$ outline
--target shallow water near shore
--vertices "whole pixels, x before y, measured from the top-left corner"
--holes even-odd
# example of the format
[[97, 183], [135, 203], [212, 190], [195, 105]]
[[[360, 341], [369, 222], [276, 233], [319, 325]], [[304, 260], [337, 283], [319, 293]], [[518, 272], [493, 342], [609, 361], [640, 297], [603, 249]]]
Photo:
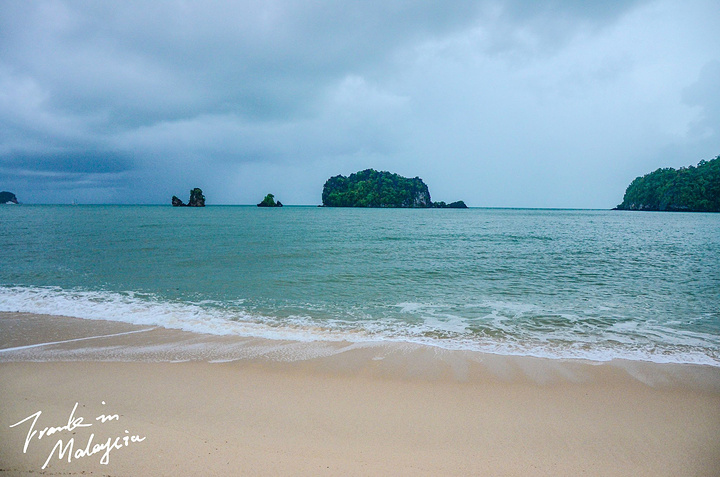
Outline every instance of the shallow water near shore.
[[560, 210], [511, 210], [333, 209], [310, 207], [263, 208], [210, 206], [203, 209], [176, 209], [164, 206], [28, 206], [0, 208], [0, 306], [0, 311], [40, 313], [154, 325], [205, 333], [301, 341], [373, 342], [382, 341], [420, 343], [447, 349], [470, 350], [501, 354], [597, 360], [619, 359], [720, 365], [720, 216], [716, 214], [677, 214]]

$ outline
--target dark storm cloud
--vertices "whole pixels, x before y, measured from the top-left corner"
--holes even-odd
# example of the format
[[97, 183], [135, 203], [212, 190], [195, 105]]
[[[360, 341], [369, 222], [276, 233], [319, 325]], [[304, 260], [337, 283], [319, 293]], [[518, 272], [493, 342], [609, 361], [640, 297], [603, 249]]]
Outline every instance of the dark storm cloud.
[[447, 4], [432, 2], [374, 2], [354, 6], [336, 2], [255, 2], [14, 2], [5, 5], [1, 14], [4, 49], [3, 61], [12, 74], [36, 81], [45, 93], [48, 107], [80, 115], [105, 114], [109, 124], [145, 125], [164, 120], [186, 119], [213, 113], [230, 113], [260, 119], [285, 118], [307, 112], [323, 89], [343, 75], [373, 65], [402, 44], [427, 35], [440, 34], [473, 18], [476, 3], [470, 1]]
[[132, 161], [114, 152], [109, 152], [78, 150], [79, 151], [42, 152], [34, 154], [26, 152], [18, 153], [12, 153], [0, 158], [0, 167], [9, 173], [25, 173], [48, 172], [89, 174], [115, 173], [127, 171], [132, 169]]
[[[688, 128], [713, 129], [718, 93], [712, 90], [714, 69], [700, 74], [701, 67], [719, 59], [715, 27], [718, 15], [711, 2], [669, 0], [585, 2], [567, 0], [429, 1], [307, 2], [298, 0], [119, 2], [44, 0], [0, 2], [0, 186], [34, 188], [40, 200], [58, 200], [50, 191], [59, 180], [65, 188], [76, 181], [79, 198], [90, 201], [123, 201], [130, 189], [145, 202], [165, 202], [169, 193], [202, 184], [216, 202], [255, 202], [265, 188], [283, 187], [291, 196], [283, 202], [316, 203], [325, 177], [367, 167], [390, 169], [409, 176], [422, 175], [442, 196], [459, 190], [472, 205], [603, 206], [618, 203], [608, 185], [632, 179], [659, 149], [675, 143], [696, 154], [714, 147], [706, 132], [702, 144], [686, 134]], [[597, 184], [568, 185], [604, 175], [609, 170], [618, 171]]]

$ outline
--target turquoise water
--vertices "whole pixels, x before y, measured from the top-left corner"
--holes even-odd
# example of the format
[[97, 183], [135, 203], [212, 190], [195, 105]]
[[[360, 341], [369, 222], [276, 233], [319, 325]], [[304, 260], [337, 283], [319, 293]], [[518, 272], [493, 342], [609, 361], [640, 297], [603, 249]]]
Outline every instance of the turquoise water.
[[497, 353], [600, 360], [619, 358], [720, 365], [720, 215], [558, 210], [335, 209], [311, 207], [276, 208], [238, 207], [174, 208], [167, 206], [31, 206], [0, 206], [0, 311], [23, 311], [152, 324], [201, 332], [299, 340], [408, 341], [455, 349], [469, 349]]

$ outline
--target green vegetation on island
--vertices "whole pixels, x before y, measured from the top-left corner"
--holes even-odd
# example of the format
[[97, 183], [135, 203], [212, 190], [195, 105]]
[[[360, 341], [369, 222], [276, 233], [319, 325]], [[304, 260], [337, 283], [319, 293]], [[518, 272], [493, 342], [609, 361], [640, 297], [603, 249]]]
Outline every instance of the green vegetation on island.
[[402, 208], [466, 208], [464, 202], [460, 201], [447, 204], [443, 202], [432, 203], [427, 185], [418, 177], [410, 179], [397, 174], [384, 171], [380, 172], [373, 169], [368, 169], [352, 174], [347, 177], [340, 175], [332, 177], [325, 182], [322, 194], [322, 205], [326, 207], [371, 207]]
[[273, 194], [267, 194], [263, 200], [259, 203], [256, 205], [259, 207], [281, 207], [284, 205], [279, 201], [275, 202]]
[[18, 201], [14, 193], [6, 191], [2, 191], [1, 193], [0, 191], [0, 204], [18, 204]]
[[617, 210], [668, 211], [709, 212], [720, 212], [720, 156], [709, 161], [701, 160], [697, 167], [691, 166], [678, 169], [670, 168], [660, 168], [653, 172], [637, 178], [629, 185], [624, 195], [623, 202], [616, 207]]
[[205, 207], [205, 196], [200, 188], [195, 188], [190, 191], [190, 198], [188, 204], [184, 204], [178, 197], [174, 196], [172, 198], [172, 205], [175, 207]]

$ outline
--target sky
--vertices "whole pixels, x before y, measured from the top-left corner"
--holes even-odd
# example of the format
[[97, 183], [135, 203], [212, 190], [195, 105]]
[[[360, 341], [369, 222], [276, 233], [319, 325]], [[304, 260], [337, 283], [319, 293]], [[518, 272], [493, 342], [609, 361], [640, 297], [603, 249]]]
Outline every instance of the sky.
[[208, 204], [255, 204], [270, 192], [285, 204], [320, 204], [323, 184], [331, 176], [372, 168], [424, 179], [435, 201], [462, 200], [475, 207], [610, 208], [621, 202], [625, 189], [634, 178], [662, 167], [688, 166], [720, 155], [720, 10], [716, 0], [612, 0], [585, 2], [569, 0], [368, 0], [359, 2], [281, 0], [235, 1], [125, 1], [3, 0], [0, 4], [0, 189], [14, 192], [22, 203], [169, 203], [173, 194], [186, 201], [192, 188], [202, 187]]

